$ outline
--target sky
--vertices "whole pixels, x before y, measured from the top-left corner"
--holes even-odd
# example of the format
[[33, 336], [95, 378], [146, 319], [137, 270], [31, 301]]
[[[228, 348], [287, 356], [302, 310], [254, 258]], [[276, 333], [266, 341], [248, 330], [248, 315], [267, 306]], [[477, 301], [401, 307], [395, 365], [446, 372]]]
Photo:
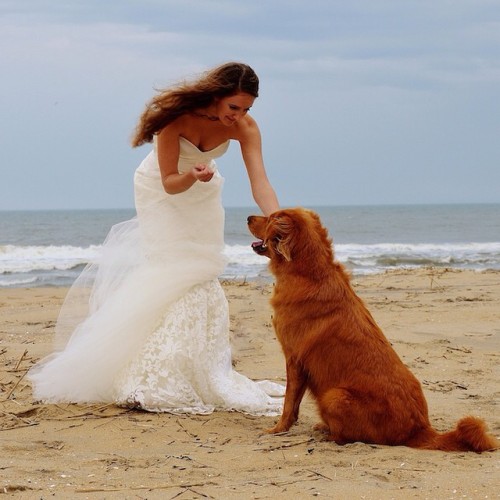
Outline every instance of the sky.
[[[260, 94], [251, 111], [261, 130], [266, 170], [283, 206], [358, 205], [446, 203], [500, 203], [500, 0], [8, 0], [0, 0], [0, 210], [133, 208], [133, 173], [151, 146], [130, 147], [130, 137], [145, 104], [157, 90], [229, 60], [250, 63], [260, 77]], [[217, 162], [226, 180], [223, 195], [224, 206], [254, 206], [238, 144], [232, 144], [228, 153]]]

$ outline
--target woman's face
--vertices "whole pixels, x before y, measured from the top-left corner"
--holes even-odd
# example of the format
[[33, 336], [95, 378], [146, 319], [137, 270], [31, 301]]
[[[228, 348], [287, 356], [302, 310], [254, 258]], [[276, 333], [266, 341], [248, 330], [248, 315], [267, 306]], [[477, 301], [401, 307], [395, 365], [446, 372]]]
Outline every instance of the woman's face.
[[216, 100], [215, 107], [217, 116], [222, 124], [229, 126], [233, 125], [244, 116], [245, 116], [253, 104], [255, 98], [249, 94], [245, 93], [238, 93], [231, 96], [221, 98]]

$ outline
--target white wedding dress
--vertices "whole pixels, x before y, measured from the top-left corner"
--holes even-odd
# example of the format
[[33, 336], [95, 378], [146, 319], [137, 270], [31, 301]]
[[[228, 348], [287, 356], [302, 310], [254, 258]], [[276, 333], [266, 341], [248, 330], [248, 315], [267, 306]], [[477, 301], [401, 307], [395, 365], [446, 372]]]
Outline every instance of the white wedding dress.
[[[224, 213], [221, 202], [222, 178], [217, 170], [209, 183], [197, 182], [184, 193], [169, 195], [163, 191], [155, 146], [136, 171], [134, 179], [137, 217], [113, 227], [104, 243], [99, 261], [87, 267], [68, 292], [56, 326], [56, 351], [33, 367], [29, 373], [35, 399], [47, 402], [107, 402], [159, 412], [207, 414], [215, 410], [234, 410], [256, 415], [278, 415], [281, 411], [284, 386], [267, 381], [255, 382], [232, 369], [229, 336], [228, 304], [218, 278], [225, 266], [223, 233]], [[229, 141], [210, 151], [202, 152], [187, 140], [180, 138], [179, 172], [185, 172], [198, 163], [214, 164], [213, 160], [226, 152]]]

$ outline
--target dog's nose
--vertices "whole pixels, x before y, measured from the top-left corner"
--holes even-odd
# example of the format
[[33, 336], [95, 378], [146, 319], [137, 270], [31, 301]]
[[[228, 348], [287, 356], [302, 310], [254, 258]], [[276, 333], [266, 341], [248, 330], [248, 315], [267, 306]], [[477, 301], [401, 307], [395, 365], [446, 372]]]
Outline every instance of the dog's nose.
[[248, 216], [247, 219], [247, 223], [248, 225], [251, 221], [253, 217], [252, 216]]

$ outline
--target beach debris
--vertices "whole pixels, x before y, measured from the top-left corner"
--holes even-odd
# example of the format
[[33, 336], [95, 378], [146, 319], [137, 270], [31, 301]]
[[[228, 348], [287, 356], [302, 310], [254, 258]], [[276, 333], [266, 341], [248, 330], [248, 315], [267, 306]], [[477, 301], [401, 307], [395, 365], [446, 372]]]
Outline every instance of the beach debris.
[[[293, 441], [284, 442], [279, 445], [269, 445], [268, 447], [262, 448], [255, 448], [254, 451], [259, 451], [270, 452], [282, 449], [285, 449], [305, 444], [313, 443], [314, 439], [312, 437], [305, 440]], [[278, 434], [280, 433], [276, 434], [274, 435], [280, 435]]]
[[456, 389], [467, 390], [468, 386], [462, 383], [458, 383], [451, 380], [434, 381], [422, 380], [422, 384], [428, 387], [430, 391], [441, 392], [449, 392]]

